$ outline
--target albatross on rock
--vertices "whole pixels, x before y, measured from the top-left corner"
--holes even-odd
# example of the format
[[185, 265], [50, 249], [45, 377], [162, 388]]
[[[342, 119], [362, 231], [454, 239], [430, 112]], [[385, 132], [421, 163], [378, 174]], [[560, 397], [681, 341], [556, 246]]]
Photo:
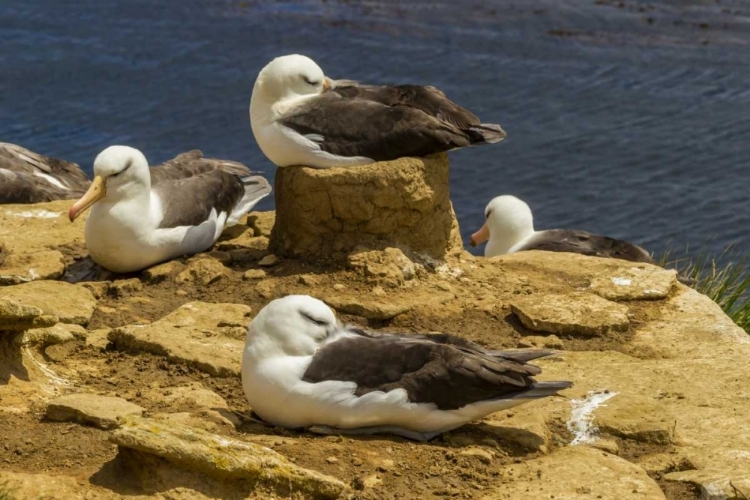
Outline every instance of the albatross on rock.
[[616, 258], [636, 262], [655, 263], [646, 250], [627, 241], [596, 235], [580, 230], [558, 229], [535, 231], [531, 209], [525, 202], [512, 195], [502, 195], [491, 200], [485, 210], [486, 223], [470, 237], [470, 244], [474, 247], [486, 241], [485, 256], [489, 257], [529, 250], [539, 250], [578, 253], [592, 256]]
[[549, 350], [488, 351], [475, 344], [451, 335], [406, 335], [380, 334], [338, 324], [332, 310], [321, 301], [308, 296], [292, 295], [271, 302], [258, 313], [249, 326], [241, 369], [243, 389], [254, 412], [270, 424], [291, 428], [306, 428], [313, 432], [343, 434], [390, 433], [417, 440], [426, 440], [494, 412], [552, 395], [571, 386], [572, 382], [537, 382], [531, 377], [542, 372], [539, 368], [526, 362], [554, 353]]
[[316, 62], [302, 55], [290, 55], [276, 58], [261, 70], [254, 85], [250, 106], [251, 126], [258, 145], [266, 156], [278, 166], [301, 165], [320, 168], [361, 165], [409, 156], [423, 156], [468, 146], [500, 142], [507, 135], [498, 124], [482, 124], [476, 115], [454, 104], [436, 87], [412, 85], [385, 86], [361, 85], [353, 81], [328, 79]]
[[72, 199], [80, 197], [90, 185], [90, 181], [84, 172], [74, 163], [41, 155], [17, 145], [8, 143], [0, 143], [0, 204], [38, 203], [66, 199]]
[[263, 177], [250, 175], [250, 171], [240, 163], [203, 158], [198, 150], [181, 155], [159, 167], [149, 169], [146, 158], [139, 150], [124, 146], [111, 146], [100, 153], [94, 161], [94, 180], [86, 194], [68, 211], [71, 222], [91, 206], [91, 212], [86, 221], [84, 236], [91, 258], [100, 265], [114, 272], [134, 272], [175, 257], [194, 254], [208, 249], [219, 237], [224, 227], [233, 225], [261, 199], [270, 193], [271, 187]]

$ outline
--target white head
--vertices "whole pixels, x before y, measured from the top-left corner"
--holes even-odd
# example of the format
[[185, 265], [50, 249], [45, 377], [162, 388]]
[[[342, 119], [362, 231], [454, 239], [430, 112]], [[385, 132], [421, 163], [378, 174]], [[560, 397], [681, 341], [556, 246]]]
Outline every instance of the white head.
[[311, 59], [305, 56], [295, 54], [275, 58], [260, 71], [255, 83], [252, 96], [252, 101], [262, 101], [268, 103], [274, 103], [278, 101], [301, 96], [318, 95], [330, 88], [331, 82], [325, 76], [321, 68]]
[[114, 202], [127, 198], [150, 189], [150, 175], [148, 163], [145, 157], [139, 150], [126, 146], [110, 146], [101, 152], [95, 159], [93, 168], [95, 177], [86, 193], [70, 208], [69, 217], [72, 222], [82, 213], [98, 201], [104, 199]]
[[473, 247], [489, 240], [484, 255], [488, 257], [507, 253], [514, 246], [534, 233], [533, 217], [530, 207], [523, 201], [513, 195], [502, 195], [491, 200], [485, 210], [486, 223], [470, 237], [470, 242]]
[[250, 324], [245, 348], [256, 348], [262, 350], [261, 354], [269, 356], [275, 354], [291, 356], [306, 356], [314, 354], [320, 344], [326, 340], [330, 334], [335, 331], [337, 324], [336, 318], [332, 310], [322, 301], [306, 295], [291, 295], [272, 301], [262, 309]]

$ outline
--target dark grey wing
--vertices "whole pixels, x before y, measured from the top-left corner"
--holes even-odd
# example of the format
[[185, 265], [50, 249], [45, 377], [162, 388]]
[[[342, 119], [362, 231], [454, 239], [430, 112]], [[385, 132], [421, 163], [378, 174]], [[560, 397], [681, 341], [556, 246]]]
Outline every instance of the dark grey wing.
[[346, 86], [334, 88], [309, 101], [292, 114], [283, 118], [280, 123], [318, 143], [323, 150], [336, 155], [348, 157], [360, 156], [379, 161], [390, 160], [407, 156], [424, 156], [457, 148], [488, 142], [496, 142], [506, 136], [499, 126], [480, 124], [476, 116], [452, 103], [439, 91], [428, 98], [430, 88], [413, 86], [391, 87]]
[[[0, 143], [0, 180], [2, 184], [0, 188], [0, 203], [33, 203], [44, 202], [62, 199], [73, 199], [82, 196], [90, 184], [90, 180], [77, 164], [54, 158], [41, 155], [17, 145], [6, 143]], [[60, 185], [51, 182], [40, 174], [54, 178]]]
[[[304, 375], [303, 380], [313, 383], [329, 380], [352, 381], [358, 385], [355, 394], [359, 396], [375, 391], [388, 391], [401, 388], [407, 392], [410, 401], [418, 403], [433, 403], [441, 410], [457, 409], [475, 402], [515, 396], [534, 389], [537, 384], [532, 376], [541, 373], [539, 368], [503, 354], [474, 349], [460, 342], [454, 342], [455, 337], [450, 336], [440, 337], [445, 342], [438, 342], [418, 336], [378, 335], [365, 334], [335, 340], [319, 349], [314, 356]], [[560, 383], [555, 390], [567, 387], [569, 383]]]
[[654, 264], [654, 261], [646, 250], [636, 245], [626, 241], [604, 236], [594, 235], [585, 231], [554, 229], [540, 232], [525, 244], [521, 250], [537, 250], [578, 253], [586, 255], [620, 259], [630, 261]]
[[160, 198], [164, 215], [158, 228], [171, 228], [181, 226], [196, 226], [209, 219], [212, 210], [230, 214], [242, 199], [245, 194], [245, 187], [241, 178], [235, 175], [219, 170], [214, 170], [190, 177], [176, 180], [165, 179], [152, 188]]
[[183, 179], [203, 174], [215, 170], [221, 170], [239, 176], [247, 176], [253, 173], [244, 165], [238, 162], [209, 158], [204, 158], [202, 152], [198, 150], [191, 150], [161, 164], [150, 168], [152, 186], [155, 186], [165, 181]]

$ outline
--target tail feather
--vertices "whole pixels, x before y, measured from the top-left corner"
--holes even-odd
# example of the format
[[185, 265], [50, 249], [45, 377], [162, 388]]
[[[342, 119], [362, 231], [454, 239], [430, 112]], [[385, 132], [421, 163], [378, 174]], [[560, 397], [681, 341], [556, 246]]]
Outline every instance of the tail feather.
[[488, 351], [486, 352], [491, 356], [504, 358], [523, 363], [544, 357], [559, 353], [559, 351], [552, 349], [519, 349], [517, 350], [510, 350]]
[[513, 399], [537, 399], [555, 395], [560, 391], [572, 387], [573, 382], [569, 381], [554, 381], [550, 382], [536, 382], [533, 387], [526, 391], [521, 392], [514, 396]]
[[245, 176], [240, 178], [245, 188], [245, 193], [240, 201], [235, 207], [226, 223], [227, 226], [236, 225], [240, 218], [250, 211], [257, 203], [271, 192], [272, 188], [266, 179], [261, 176]]
[[501, 141], [507, 137], [506, 132], [497, 124], [481, 124], [470, 127], [471, 130], [479, 134], [483, 138], [483, 142], [493, 144]]

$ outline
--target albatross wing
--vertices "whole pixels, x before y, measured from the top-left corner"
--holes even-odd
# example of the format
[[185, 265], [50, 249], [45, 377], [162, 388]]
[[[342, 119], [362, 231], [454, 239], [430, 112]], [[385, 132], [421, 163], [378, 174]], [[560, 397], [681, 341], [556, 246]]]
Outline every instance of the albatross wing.
[[84, 172], [74, 163], [38, 154], [20, 146], [8, 143], [0, 143], [0, 191], [0, 203], [36, 203], [64, 199], [72, 199], [81, 197], [91, 183]]
[[422, 156], [478, 144], [499, 142], [506, 135], [499, 125], [481, 123], [474, 114], [450, 101], [442, 92], [435, 88], [412, 85], [392, 86], [345, 85], [334, 87], [329, 91], [306, 101], [302, 105], [280, 120], [280, 124], [315, 142], [324, 151], [337, 156], [370, 158], [375, 161], [385, 161], [407, 156]]
[[455, 410], [474, 403], [502, 399], [531, 399], [548, 396], [571, 386], [571, 382], [556, 382], [538, 383], [531, 377], [542, 372], [538, 367], [528, 364], [526, 360], [549, 355], [554, 351], [531, 351], [529, 355], [521, 351], [487, 351], [476, 345], [448, 334], [436, 336], [408, 336], [371, 334], [360, 330], [350, 329], [352, 334], [323, 345], [315, 354], [303, 377], [304, 382], [316, 383], [332, 380], [356, 382], [355, 396], [360, 396], [375, 391], [387, 392], [397, 389], [405, 390], [410, 402], [434, 404], [440, 410]]
[[538, 250], [578, 253], [593, 256], [615, 258], [635, 262], [641, 262], [655, 264], [649, 253], [645, 249], [627, 241], [604, 236], [596, 235], [580, 230], [553, 229], [539, 232], [531, 238], [515, 251]]

